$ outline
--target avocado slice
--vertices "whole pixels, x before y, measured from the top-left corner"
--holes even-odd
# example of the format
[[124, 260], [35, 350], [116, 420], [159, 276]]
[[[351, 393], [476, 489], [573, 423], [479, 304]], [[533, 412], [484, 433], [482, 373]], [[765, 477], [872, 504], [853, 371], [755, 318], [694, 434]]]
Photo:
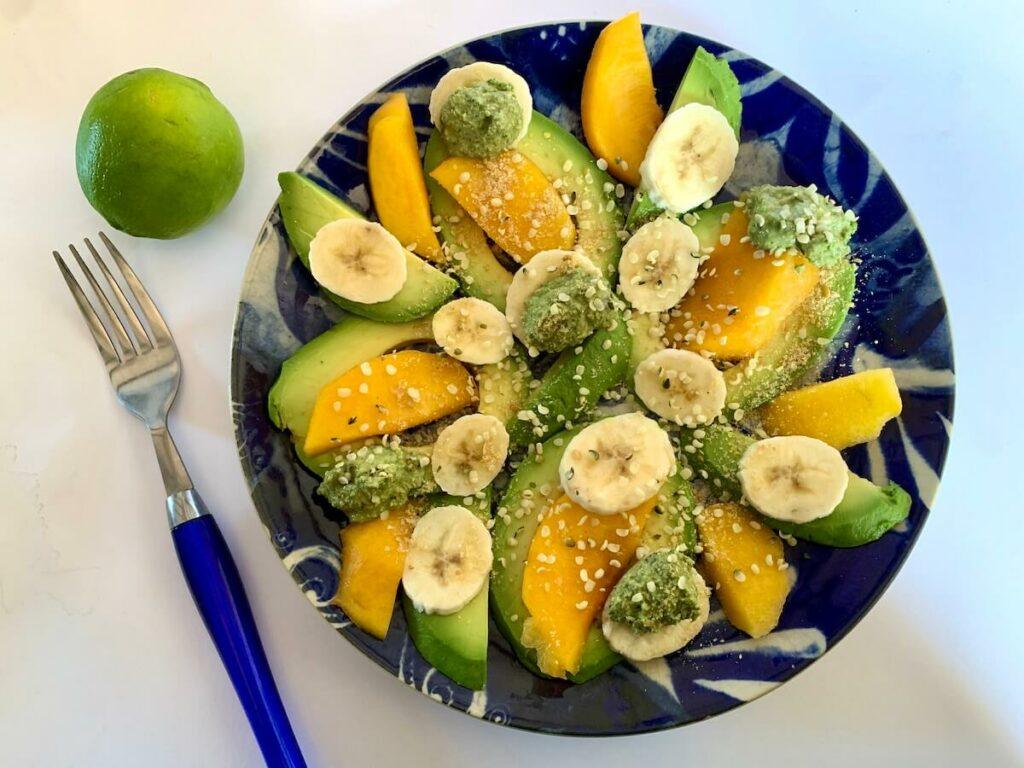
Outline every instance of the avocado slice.
[[[616, 320], [612, 329], [595, 331], [581, 346], [563, 352], [543, 376], [539, 387], [535, 388], [526, 400], [523, 408], [506, 424], [512, 444], [522, 446], [539, 441], [586, 417], [594, 408], [603, 394], [626, 380], [631, 358], [631, 340], [625, 320]], [[537, 435], [536, 429], [542, 430], [543, 434]]]
[[642, 313], [634, 311], [632, 317], [627, 321], [631, 339], [629, 364], [626, 376], [628, 386], [632, 389], [636, 370], [640, 363], [649, 356], [665, 348], [664, 333], [664, 328], [658, 313]]
[[440, 228], [451, 273], [455, 276], [466, 295], [487, 301], [504, 311], [507, 293], [513, 274], [501, 264], [491, 249], [486, 233], [429, 173], [449, 156], [445, 141], [436, 129], [431, 133], [425, 149], [424, 160], [425, 177], [432, 211]]
[[[860, 546], [874, 541], [908, 516], [912, 498], [898, 485], [892, 482], [882, 488], [851, 472], [846, 493], [838, 506], [827, 516], [805, 523], [792, 523], [763, 517], [764, 521], [774, 529], [801, 539], [828, 546], [847, 548]], [[738, 477], [740, 459], [755, 439], [734, 428], [716, 424], [704, 429], [703, 445], [690, 458], [702, 475], [707, 474], [707, 480], [733, 498], [738, 499], [743, 496]]]
[[488, 635], [488, 589], [485, 588], [464, 607], [452, 615], [426, 614], [416, 609], [411, 600], [403, 593], [402, 603], [409, 632], [417, 649], [426, 661], [454, 682], [467, 688], [475, 690], [482, 690], [486, 683]]
[[[491, 575], [491, 611], [497, 625], [509, 642], [520, 661], [534, 673], [543, 676], [536, 664], [536, 652], [521, 643], [523, 624], [529, 615], [522, 598], [522, 586], [524, 569], [533, 536], [538, 526], [538, 513], [546, 502], [560, 495], [558, 467], [562, 454], [569, 441], [582, 427], [578, 427], [545, 440], [542, 453], [527, 455], [514, 473], [500, 502], [492, 533], [494, 552], [494, 563]], [[579, 671], [570, 677], [573, 682], [582, 683], [600, 674], [616, 664], [621, 658], [608, 645], [599, 627], [595, 624], [588, 635]], [[534, 507], [527, 508], [523, 502], [529, 499], [535, 500]]]
[[603, 272], [613, 285], [622, 246], [620, 234], [624, 228], [624, 216], [620, 199], [615, 195], [616, 182], [606, 171], [601, 169], [589, 149], [565, 129], [549, 118], [535, 111], [525, 136], [514, 147], [536, 165], [552, 183], [560, 182], [559, 191], [567, 195], [579, 211], [574, 215], [578, 232], [577, 245]]
[[667, 480], [659, 491], [657, 502], [652, 513], [646, 522], [639, 547], [651, 552], [667, 548], [682, 547], [684, 552], [693, 558], [697, 555], [697, 529], [692, 512], [696, 505], [696, 499], [691, 483], [678, 472]]
[[[308, 268], [309, 246], [316, 233], [323, 225], [342, 218], [365, 218], [361, 213], [308, 178], [293, 172], [285, 172], [277, 175], [281, 192], [279, 199], [282, 220], [291, 243], [303, 265]], [[388, 301], [371, 304], [350, 301], [323, 289], [330, 299], [347, 311], [377, 321], [394, 323], [410, 321], [427, 315], [446, 301], [456, 289], [457, 283], [450, 277], [413, 254], [406, 253], [408, 278], [397, 295]]]
[[521, 348], [517, 345], [511, 354], [501, 362], [479, 366], [476, 370], [479, 397], [478, 412], [487, 415], [492, 415], [507, 424], [514, 419], [531, 390], [534, 379]]
[[[714, 108], [723, 114], [739, 139], [742, 114], [741, 90], [739, 83], [728, 62], [715, 56], [699, 45], [690, 61], [669, 107], [667, 114], [689, 103], [700, 103]], [[638, 189], [628, 215], [627, 228], [632, 231], [661, 214], [664, 208], [653, 202], [642, 189]]]
[[669, 113], [689, 103], [698, 103], [713, 107], [723, 114], [739, 139], [742, 116], [741, 90], [740, 85], [728, 62], [715, 56], [699, 45], [686, 70], [668, 109]]
[[379, 322], [355, 316], [347, 316], [334, 326], [301, 347], [283, 363], [279, 374], [268, 395], [268, 409], [271, 421], [280, 429], [290, 431], [295, 439], [300, 442], [307, 432], [309, 420], [318, 394], [322, 388], [339, 375], [365, 361], [404, 345], [433, 338], [430, 318], [396, 324]]

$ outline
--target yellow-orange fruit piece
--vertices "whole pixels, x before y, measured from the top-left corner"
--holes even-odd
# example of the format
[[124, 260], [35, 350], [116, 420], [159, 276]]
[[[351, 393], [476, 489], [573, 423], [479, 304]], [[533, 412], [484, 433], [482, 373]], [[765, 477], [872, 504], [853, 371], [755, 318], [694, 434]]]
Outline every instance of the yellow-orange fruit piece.
[[374, 358], [350, 369], [324, 387], [318, 394], [303, 447], [306, 454], [314, 455], [366, 437], [398, 433], [409, 428], [433, 421], [463, 409], [475, 402], [475, 385], [473, 377], [461, 363], [445, 355], [405, 350]]
[[729, 622], [738, 629], [755, 638], [769, 634], [777, 625], [791, 585], [781, 540], [768, 526], [761, 523], [756, 514], [736, 502], [710, 505], [695, 516], [702, 548], [702, 555], [699, 565], [707, 583], [713, 587]]
[[583, 82], [581, 112], [583, 128], [588, 145], [597, 156], [607, 162], [609, 172], [618, 179], [635, 187], [640, 183], [639, 169], [651, 139], [665, 116], [657, 102], [650, 64], [644, 42], [639, 13], [633, 12], [607, 25], [599, 35], [590, 57]]
[[416, 514], [411, 508], [403, 507], [393, 511], [385, 518], [347, 525], [340, 533], [342, 555], [338, 589], [333, 602], [340, 607], [354, 624], [377, 638], [383, 639], [387, 634], [403, 570], [409, 539], [416, 520]]
[[722, 229], [719, 242], [701, 267], [693, 287], [678, 305], [666, 327], [666, 341], [670, 346], [706, 351], [719, 358], [733, 360], [750, 357], [767, 344], [794, 309], [808, 297], [818, 283], [819, 269], [794, 249], [780, 256], [759, 249], [746, 239], [748, 220], [743, 209], [734, 209]]
[[876, 439], [887, 422], [902, 412], [902, 401], [892, 368], [865, 371], [784, 393], [762, 408], [763, 427], [772, 435], [803, 435], [821, 440], [838, 449], [842, 449]]
[[436, 262], [444, 261], [441, 248], [433, 227], [431, 213], [412, 116], [404, 93], [395, 93], [371, 116], [368, 127], [368, 157], [367, 168], [373, 201], [380, 223], [406, 247], [426, 258]]
[[576, 242], [576, 229], [568, 207], [554, 187], [537, 166], [517, 151], [511, 150], [492, 158], [482, 160], [458, 157], [449, 158], [437, 166], [430, 174], [466, 211], [497, 245], [522, 264], [538, 252], [553, 249], [570, 249]]
[[578, 671], [589, 629], [601, 613], [608, 594], [627, 569], [641, 539], [641, 532], [657, 500], [656, 496], [631, 511], [612, 515], [597, 515], [589, 512], [563, 495], [549, 506], [532, 539], [523, 578], [522, 598], [530, 614], [524, 625], [522, 639], [524, 645], [536, 649], [539, 669], [550, 676], [562, 677]]

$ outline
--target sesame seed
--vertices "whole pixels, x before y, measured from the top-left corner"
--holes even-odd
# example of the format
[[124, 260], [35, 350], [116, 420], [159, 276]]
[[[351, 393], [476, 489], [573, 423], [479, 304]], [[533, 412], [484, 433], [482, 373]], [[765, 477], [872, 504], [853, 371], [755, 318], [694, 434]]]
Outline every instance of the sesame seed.
[[372, 375], [372, 369], [371, 365], [367, 362], [360, 363], [360, 369], [363, 375], [368, 376]]

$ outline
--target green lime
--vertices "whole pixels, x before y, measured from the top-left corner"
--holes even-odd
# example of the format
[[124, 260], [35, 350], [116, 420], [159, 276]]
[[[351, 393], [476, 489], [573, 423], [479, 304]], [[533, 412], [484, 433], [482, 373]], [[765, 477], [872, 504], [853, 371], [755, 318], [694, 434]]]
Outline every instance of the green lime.
[[76, 162], [79, 181], [89, 203], [114, 227], [134, 236], [168, 239], [179, 237], [202, 225], [222, 209], [234, 195], [243, 174], [244, 156], [241, 134], [234, 118], [203, 82], [161, 69], [149, 68], [123, 73], [100, 88], [87, 104], [79, 126], [76, 145]]

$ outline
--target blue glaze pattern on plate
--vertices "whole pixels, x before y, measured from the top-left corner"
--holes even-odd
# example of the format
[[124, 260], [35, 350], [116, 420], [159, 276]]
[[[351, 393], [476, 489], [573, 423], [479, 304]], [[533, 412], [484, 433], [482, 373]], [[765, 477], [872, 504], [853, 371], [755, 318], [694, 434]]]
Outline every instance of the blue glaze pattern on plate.
[[[758, 60], [709, 40], [662, 27], [644, 27], [660, 101], [667, 104], [697, 44], [729, 59], [742, 85], [744, 113], [740, 157], [727, 191], [734, 193], [754, 183], [813, 183], [861, 217], [854, 246], [861, 263], [854, 309], [820, 374], [827, 378], [870, 367], [893, 366], [904, 401], [903, 415], [887, 425], [878, 441], [845, 452], [853, 470], [877, 482], [896, 481], [912, 494], [913, 505], [907, 522], [868, 546], [846, 551], [802, 543], [789, 553], [795, 584], [776, 632], [755, 642], [732, 628], [717, 609], [701, 635], [679, 654], [637, 666], [624, 663], [581, 687], [537, 677], [522, 667], [492, 622], [487, 690], [478, 694], [454, 684], [426, 663], [409, 640], [402, 611], [397, 609], [387, 638], [380, 642], [353, 626], [330, 600], [337, 586], [339, 527], [314, 491], [318, 481], [297, 462], [287, 435], [272, 428], [265, 399], [282, 361], [301, 344], [329, 328], [343, 313], [320, 295], [312, 279], [290, 250], [276, 206], [258, 236], [243, 282], [233, 344], [231, 395], [239, 455], [258, 514], [279, 554], [308, 598], [339, 632], [392, 675], [434, 699], [493, 722], [545, 732], [593, 735], [637, 733], [677, 726], [718, 714], [767, 692], [805, 668], [841, 638], [877, 600], [908, 555], [933, 502], [950, 438], [954, 385], [950, 330], [938, 277], [910, 211], [878, 161], [836, 115], [794, 83]], [[532, 85], [535, 106], [581, 137], [578, 109], [583, 73], [601, 21], [531, 26], [488, 36], [455, 47], [409, 69], [361, 101], [330, 129], [297, 169], [364, 210], [370, 209], [366, 175], [366, 128], [370, 113], [394, 91], [406, 92], [421, 141], [429, 135], [428, 100], [433, 85], [449, 68], [484, 59], [515, 67]]]

